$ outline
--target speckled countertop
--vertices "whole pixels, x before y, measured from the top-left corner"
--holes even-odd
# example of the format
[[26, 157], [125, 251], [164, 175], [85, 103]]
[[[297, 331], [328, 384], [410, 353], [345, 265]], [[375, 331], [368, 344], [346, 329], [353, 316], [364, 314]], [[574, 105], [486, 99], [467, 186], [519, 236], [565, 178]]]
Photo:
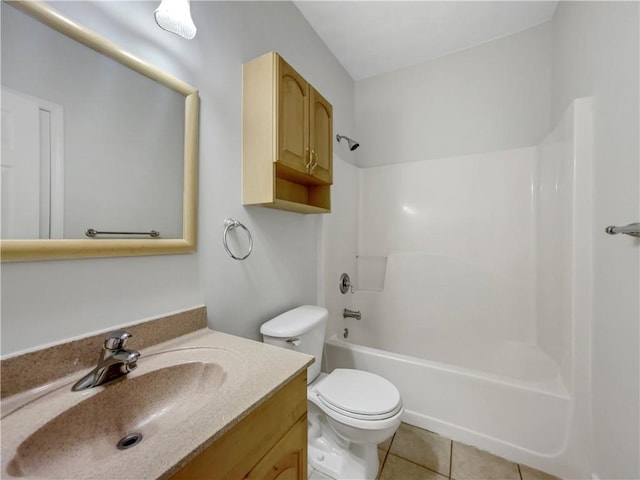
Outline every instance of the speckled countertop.
[[[167, 478], [171, 476], [313, 362], [314, 357], [204, 328], [141, 350], [141, 357], [138, 368], [125, 377], [110, 384], [76, 392], [71, 391], [71, 386], [89, 370], [84, 370], [57, 380], [49, 385], [3, 399], [2, 438], [2, 478], [128, 478], [132, 479]], [[116, 450], [115, 443], [132, 428], [143, 434], [144, 438], [136, 447], [125, 450]]]

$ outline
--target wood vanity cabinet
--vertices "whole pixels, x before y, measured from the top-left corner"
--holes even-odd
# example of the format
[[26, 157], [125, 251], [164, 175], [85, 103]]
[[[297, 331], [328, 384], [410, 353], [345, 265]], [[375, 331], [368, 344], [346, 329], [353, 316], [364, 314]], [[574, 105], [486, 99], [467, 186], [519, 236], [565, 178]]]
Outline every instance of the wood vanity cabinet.
[[330, 213], [330, 186], [333, 180], [332, 175], [333, 142], [332, 105], [325, 99], [299, 74], [275, 52], [270, 52], [245, 64], [243, 68], [243, 205], [255, 204], [303, 213]]
[[171, 480], [238, 480], [242, 479], [261, 480], [307, 480], [307, 423], [306, 370], [278, 391], [255, 410], [237, 424], [173, 476]]

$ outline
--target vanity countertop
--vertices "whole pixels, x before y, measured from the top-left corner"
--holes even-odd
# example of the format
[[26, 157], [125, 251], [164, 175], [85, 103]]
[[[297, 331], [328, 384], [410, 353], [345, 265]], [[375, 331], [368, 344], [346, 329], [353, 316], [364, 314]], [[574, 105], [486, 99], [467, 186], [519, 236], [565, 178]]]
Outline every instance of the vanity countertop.
[[[204, 328], [140, 350], [141, 356], [138, 368], [114, 383], [73, 393], [70, 388], [87, 370], [67, 376], [46, 387], [47, 393], [42, 397], [42, 388], [20, 394], [22, 407], [17, 408], [11, 396], [2, 400], [3, 405], [12, 405], [13, 412], [2, 418], [2, 478], [20, 477], [55, 478], [169, 478], [314, 361], [311, 356]], [[88, 434], [72, 425], [75, 420], [82, 422], [85, 409], [79, 405], [92, 400], [112, 397], [99, 394], [107, 389], [124, 389], [135, 382], [150, 402], [172, 390], [180, 392], [183, 371], [165, 368], [165, 384], [157, 382], [145, 389], [142, 377], [153, 369], [171, 366], [162, 364], [166, 357], [186, 359], [194, 364], [193, 368], [200, 368], [197, 358], [209, 352], [224, 353], [226, 364], [201, 374], [197, 382], [191, 382], [189, 397], [177, 407], [169, 402], [165, 408], [160, 400], [160, 416], [165, 419], [157, 422], [152, 418], [136, 419], [145, 437], [136, 447], [125, 450], [116, 450], [113, 438], [101, 439], [109, 434], [100, 434], [100, 442], [90, 436], [84, 441], [71, 439], [66, 443], [65, 436], [82, 436]], [[107, 405], [94, 402], [98, 408], [110, 409], [111, 418], [120, 418], [113, 408], [118, 398]], [[208, 394], [206, 382], [212, 379], [221, 384]], [[116, 406], [125, 418], [130, 409], [124, 404]], [[37, 431], [38, 442], [24, 440]], [[182, 412], [178, 422], [172, 409]], [[55, 438], [55, 449], [46, 447]], [[188, 403], [196, 404], [186, 409], [182, 407]], [[73, 415], [60, 416], [73, 409]]]

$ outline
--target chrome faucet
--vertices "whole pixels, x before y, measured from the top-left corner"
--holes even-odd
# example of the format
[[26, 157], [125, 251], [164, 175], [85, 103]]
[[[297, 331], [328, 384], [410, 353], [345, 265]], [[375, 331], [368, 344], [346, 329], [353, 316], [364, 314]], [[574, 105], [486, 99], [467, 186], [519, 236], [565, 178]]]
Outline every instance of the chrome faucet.
[[104, 348], [100, 355], [97, 366], [90, 372], [77, 382], [72, 388], [73, 391], [78, 391], [104, 384], [121, 377], [127, 374], [137, 367], [137, 361], [141, 355], [138, 351], [123, 349], [127, 341], [132, 335], [128, 332], [123, 330], [117, 330], [107, 334], [104, 341]]
[[343, 318], [354, 318], [357, 320], [361, 320], [361, 312], [359, 311], [355, 311], [345, 308], [343, 312]]

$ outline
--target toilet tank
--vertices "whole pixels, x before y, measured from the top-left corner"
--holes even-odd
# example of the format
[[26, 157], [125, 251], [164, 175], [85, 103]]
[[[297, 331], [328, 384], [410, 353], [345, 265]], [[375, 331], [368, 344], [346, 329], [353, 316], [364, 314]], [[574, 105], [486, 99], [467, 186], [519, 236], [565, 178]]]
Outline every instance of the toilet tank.
[[328, 313], [326, 309], [320, 306], [304, 305], [286, 312], [264, 323], [260, 329], [264, 343], [274, 345], [312, 355], [315, 357], [315, 362], [307, 370], [307, 383], [311, 383], [320, 373]]

